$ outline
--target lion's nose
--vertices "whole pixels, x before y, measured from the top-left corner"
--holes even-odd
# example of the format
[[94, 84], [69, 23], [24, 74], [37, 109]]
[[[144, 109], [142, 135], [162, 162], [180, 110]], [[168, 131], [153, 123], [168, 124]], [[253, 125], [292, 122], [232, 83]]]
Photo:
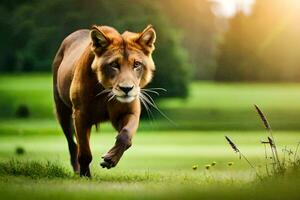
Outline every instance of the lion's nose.
[[125, 86], [119, 86], [120, 90], [122, 90], [126, 95], [132, 90], [134, 86], [129, 87], [127, 86], [123, 87]]

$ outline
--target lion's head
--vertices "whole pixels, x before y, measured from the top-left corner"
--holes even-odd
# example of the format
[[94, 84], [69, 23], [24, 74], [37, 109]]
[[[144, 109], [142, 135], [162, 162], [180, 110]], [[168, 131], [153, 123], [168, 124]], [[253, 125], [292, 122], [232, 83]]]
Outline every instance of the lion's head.
[[98, 80], [106, 89], [110, 89], [118, 101], [125, 103], [131, 102], [140, 95], [140, 89], [147, 85], [151, 81], [153, 72], [156, 69], [151, 55], [154, 49], [154, 45], [156, 38], [156, 34], [154, 28], [149, 24], [141, 33], [125, 32], [121, 34], [113, 28], [106, 26], [93, 26], [90, 32], [90, 36], [92, 43], [91, 47], [95, 55], [92, 65], [92, 69], [97, 75]]

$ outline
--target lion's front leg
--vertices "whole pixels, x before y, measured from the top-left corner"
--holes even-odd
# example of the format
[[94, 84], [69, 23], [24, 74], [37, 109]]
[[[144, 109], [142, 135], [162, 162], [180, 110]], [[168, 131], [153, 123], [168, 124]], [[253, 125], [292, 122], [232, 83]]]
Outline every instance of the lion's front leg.
[[138, 128], [139, 118], [138, 116], [131, 114], [124, 116], [120, 121], [120, 126], [118, 135], [117, 135], [115, 144], [108, 152], [104, 157], [103, 155], [103, 160], [104, 161], [99, 164], [104, 168], [105, 168], [109, 169], [116, 166], [123, 154], [131, 145], [133, 136], [137, 129]]

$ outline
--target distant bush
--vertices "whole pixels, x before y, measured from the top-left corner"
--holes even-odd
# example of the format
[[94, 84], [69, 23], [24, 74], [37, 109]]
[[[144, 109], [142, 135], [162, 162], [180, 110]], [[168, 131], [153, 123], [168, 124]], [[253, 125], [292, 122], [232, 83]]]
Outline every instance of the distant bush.
[[16, 117], [21, 118], [28, 118], [30, 116], [30, 112], [28, 107], [25, 105], [19, 105], [17, 108], [15, 113]]
[[25, 154], [25, 149], [23, 147], [19, 146], [20, 147], [16, 147], [15, 153], [18, 155], [22, 155]]

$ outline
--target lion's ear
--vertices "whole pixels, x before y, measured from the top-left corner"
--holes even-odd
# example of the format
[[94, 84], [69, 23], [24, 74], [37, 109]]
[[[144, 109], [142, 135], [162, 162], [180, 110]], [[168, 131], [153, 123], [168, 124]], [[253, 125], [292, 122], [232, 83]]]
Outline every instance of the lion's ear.
[[138, 37], [137, 41], [147, 52], [151, 53], [154, 49], [154, 44], [156, 40], [156, 34], [154, 29], [152, 25], [148, 25], [140, 34], [139, 39]]
[[105, 49], [111, 42], [109, 38], [100, 30], [95, 26], [93, 26], [90, 32], [90, 36], [92, 41], [92, 49], [95, 51], [97, 51]]

